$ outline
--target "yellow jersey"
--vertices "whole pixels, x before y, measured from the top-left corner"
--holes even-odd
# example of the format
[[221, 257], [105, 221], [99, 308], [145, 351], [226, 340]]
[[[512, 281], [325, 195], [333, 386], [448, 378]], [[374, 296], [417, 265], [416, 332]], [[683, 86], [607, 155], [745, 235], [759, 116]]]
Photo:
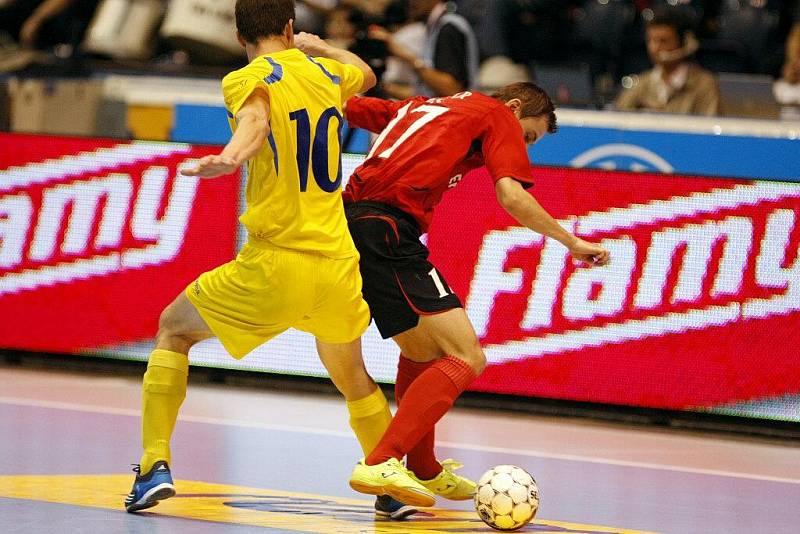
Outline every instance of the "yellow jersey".
[[331, 59], [311, 57], [295, 48], [257, 57], [246, 66], [226, 75], [221, 84], [232, 131], [236, 129], [235, 115], [253, 91], [263, 87], [269, 95], [270, 111], [269, 115], [270, 131], [267, 141], [247, 165], [246, 210], [239, 219], [247, 229], [250, 238], [280, 247], [318, 253], [334, 258], [355, 257], [356, 250], [348, 231], [341, 196], [341, 132], [343, 121], [342, 107], [344, 102], [362, 88], [364, 75], [356, 66], [343, 64]]

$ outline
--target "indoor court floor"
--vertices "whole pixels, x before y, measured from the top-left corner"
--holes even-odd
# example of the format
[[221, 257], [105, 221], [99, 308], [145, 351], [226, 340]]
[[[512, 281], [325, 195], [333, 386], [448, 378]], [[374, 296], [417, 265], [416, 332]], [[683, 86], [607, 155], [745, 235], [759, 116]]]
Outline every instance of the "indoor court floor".
[[[333, 395], [284, 393], [274, 390], [191, 383], [173, 439], [173, 470], [179, 495], [141, 514], [127, 514], [121, 505], [134, 477], [129, 467], [139, 459], [139, 378], [132, 376], [113, 377], [0, 366], [0, 533], [70, 532], [111, 533], [263, 533], [286, 532], [343, 533], [443, 533], [492, 532], [472, 510], [471, 502], [456, 503], [442, 500], [430, 512], [399, 523], [375, 519], [370, 498], [353, 492], [346, 482], [360, 451], [348, 428], [344, 403]], [[482, 410], [454, 409], [438, 426], [439, 458], [455, 458], [465, 464], [463, 472], [476, 478], [495, 464], [517, 464], [532, 473], [539, 484], [542, 500], [537, 518], [522, 532], [551, 533], [629, 533], [640, 532], [722, 534], [796, 533], [800, 524], [800, 447], [796, 441], [770, 441], [731, 436]]]

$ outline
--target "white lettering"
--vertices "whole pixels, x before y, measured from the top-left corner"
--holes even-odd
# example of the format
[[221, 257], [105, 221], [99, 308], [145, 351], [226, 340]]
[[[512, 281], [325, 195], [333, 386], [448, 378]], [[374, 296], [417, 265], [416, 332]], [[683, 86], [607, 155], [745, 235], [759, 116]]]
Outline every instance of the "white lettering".
[[169, 170], [165, 167], [152, 167], [143, 174], [141, 187], [138, 194], [131, 224], [131, 229], [134, 237], [143, 240], [155, 240], [157, 244], [141, 249], [126, 251], [122, 257], [122, 266], [128, 268], [155, 264], [173, 259], [182, 246], [199, 180], [198, 178], [179, 175], [175, 178], [172, 190], [167, 202], [167, 207], [162, 218], [158, 219], [158, 212], [164, 197]]
[[[541, 257], [536, 273], [533, 285], [533, 289], [528, 301], [528, 306], [520, 327], [526, 329], [532, 329], [551, 325], [555, 303], [560, 288], [562, 275], [565, 268], [569, 252], [563, 245], [552, 239], [547, 239], [542, 250]], [[572, 220], [558, 223], [569, 232], [573, 234], [575, 225]]]
[[742, 217], [728, 217], [724, 222], [726, 240], [719, 266], [719, 270], [711, 290], [711, 296], [738, 294], [741, 290], [744, 272], [749, 258], [753, 242], [753, 225], [750, 219]]
[[634, 304], [638, 308], [654, 308], [662, 304], [668, 275], [672, 267], [674, 256], [679, 247], [685, 245], [686, 249], [671, 302], [690, 302], [698, 299], [701, 294], [703, 280], [707, 273], [714, 244], [724, 236], [726, 241], [714, 289], [718, 293], [735, 293], [742, 283], [743, 270], [752, 241], [752, 224], [749, 220], [738, 217], [730, 217], [721, 222], [709, 221], [701, 225], [687, 225], [681, 229], [670, 228], [654, 234], [645, 263], [643, 273], [639, 282]]
[[[634, 241], [627, 239], [606, 240], [601, 243], [610, 253], [613, 261], [602, 267], [585, 267], [577, 269], [570, 278], [564, 292], [563, 314], [566, 318], [574, 320], [583, 320], [590, 319], [600, 316], [610, 316], [622, 311], [636, 261], [636, 245]], [[600, 283], [601, 287], [600, 292], [596, 299], [590, 299], [593, 286]]]
[[519, 268], [513, 268], [506, 272], [505, 267], [507, 256], [511, 250], [520, 247], [530, 247], [542, 241], [542, 236], [525, 228], [514, 228], [506, 231], [491, 231], [485, 235], [472, 281], [466, 306], [467, 314], [473, 325], [479, 338], [486, 334], [495, 298], [498, 293], [505, 292], [517, 292], [522, 288], [523, 278], [523, 270]]
[[29, 258], [36, 261], [47, 261], [54, 255], [57, 239], [68, 205], [72, 206], [61, 250], [67, 254], [83, 254], [86, 250], [101, 197], [107, 197], [107, 203], [102, 212], [99, 232], [95, 244], [99, 246], [115, 246], [119, 244], [132, 191], [131, 179], [127, 175], [115, 174], [106, 178], [60, 185], [45, 191], [32, 245], [29, 254]]
[[793, 210], [785, 209], [778, 209], [771, 213], [767, 221], [766, 231], [761, 244], [761, 249], [756, 261], [756, 282], [763, 287], [786, 289], [785, 294], [766, 299], [751, 299], [743, 305], [742, 315], [746, 317], [765, 317], [777, 313], [781, 314], [800, 309], [800, 250], [798, 250], [793, 264], [788, 267], [782, 267], [786, 261], [791, 234], [795, 225], [796, 214]]
[[0, 268], [10, 268], [22, 262], [27, 233], [30, 226], [33, 209], [32, 203], [26, 194], [0, 198]]

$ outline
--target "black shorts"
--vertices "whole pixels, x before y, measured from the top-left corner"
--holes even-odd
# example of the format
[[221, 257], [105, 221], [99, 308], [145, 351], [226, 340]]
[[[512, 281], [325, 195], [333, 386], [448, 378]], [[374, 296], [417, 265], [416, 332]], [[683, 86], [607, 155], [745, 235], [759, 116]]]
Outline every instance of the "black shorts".
[[420, 230], [411, 216], [396, 208], [382, 203], [362, 201], [348, 204], [345, 208], [349, 229], [360, 255], [360, 269], [363, 281], [363, 296], [368, 304], [379, 331], [384, 339], [394, 336], [417, 326], [420, 315], [431, 315], [463, 306], [460, 299], [452, 292], [441, 274], [428, 260], [429, 251], [420, 241]]

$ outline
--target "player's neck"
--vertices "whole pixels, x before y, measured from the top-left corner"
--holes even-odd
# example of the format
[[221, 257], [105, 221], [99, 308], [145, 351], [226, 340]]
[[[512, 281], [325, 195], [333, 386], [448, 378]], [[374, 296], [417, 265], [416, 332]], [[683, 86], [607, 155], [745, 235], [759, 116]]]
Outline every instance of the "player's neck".
[[250, 61], [257, 57], [283, 51], [293, 47], [283, 36], [275, 36], [261, 39], [255, 44], [247, 44], [246, 47], [247, 56]]

